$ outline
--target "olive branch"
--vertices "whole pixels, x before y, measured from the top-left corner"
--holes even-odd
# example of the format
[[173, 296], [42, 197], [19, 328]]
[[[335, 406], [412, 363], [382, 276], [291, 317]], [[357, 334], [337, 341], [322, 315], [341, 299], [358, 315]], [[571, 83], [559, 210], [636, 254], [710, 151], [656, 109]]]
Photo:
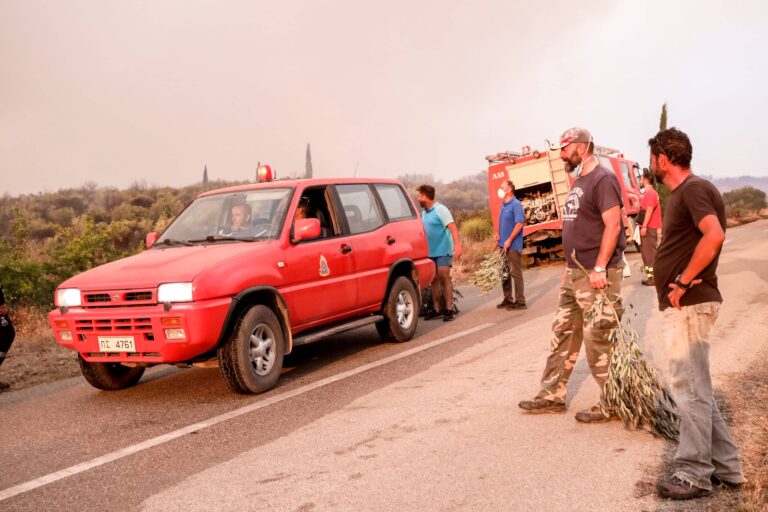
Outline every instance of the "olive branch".
[[487, 294], [496, 287], [501, 285], [509, 276], [509, 261], [505, 250], [494, 250], [486, 255], [481, 262], [478, 269], [468, 278], [469, 282], [477, 286], [481, 289], [483, 294]]
[[[597, 290], [597, 299], [589, 310], [585, 312], [585, 322], [592, 324], [600, 313], [613, 317], [616, 325], [609, 334], [609, 339], [613, 344], [611, 352], [607, 379], [603, 386], [603, 398], [600, 405], [602, 412], [607, 415], [612, 411], [623, 421], [626, 429], [639, 429], [647, 425], [652, 435], [672, 440], [677, 440], [679, 433], [678, 415], [674, 412], [675, 402], [655, 369], [646, 362], [638, 345], [640, 336], [628, 321], [623, 324], [616, 310], [615, 303], [611, 301], [605, 290]], [[589, 273], [576, 258], [575, 250], [571, 258], [589, 278]]]

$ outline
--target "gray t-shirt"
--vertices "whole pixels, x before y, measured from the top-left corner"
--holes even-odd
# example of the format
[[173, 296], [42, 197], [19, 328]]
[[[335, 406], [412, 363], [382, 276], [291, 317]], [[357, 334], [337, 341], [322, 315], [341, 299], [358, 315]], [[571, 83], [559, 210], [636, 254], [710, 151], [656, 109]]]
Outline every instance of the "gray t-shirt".
[[[588, 271], [595, 266], [605, 226], [602, 219], [602, 213], [616, 205], [623, 206], [620, 187], [615, 174], [602, 166], [599, 166], [587, 174], [576, 179], [563, 207], [563, 244], [567, 266], [571, 268], [579, 268], [570, 256], [575, 249], [578, 260]], [[622, 260], [622, 254], [626, 244], [626, 237], [623, 229], [620, 229], [617, 244], [608, 264], [608, 268], [618, 267]]]

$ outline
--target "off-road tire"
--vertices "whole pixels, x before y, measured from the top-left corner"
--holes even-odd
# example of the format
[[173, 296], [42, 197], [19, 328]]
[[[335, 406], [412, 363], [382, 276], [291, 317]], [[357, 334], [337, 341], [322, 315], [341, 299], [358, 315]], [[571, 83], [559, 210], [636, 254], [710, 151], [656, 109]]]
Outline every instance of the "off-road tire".
[[420, 309], [419, 296], [412, 281], [403, 276], [395, 279], [385, 302], [382, 312], [386, 319], [375, 324], [378, 332], [384, 341], [407, 342], [414, 336], [418, 323], [418, 318]]
[[263, 305], [254, 305], [240, 317], [230, 338], [222, 344], [218, 350], [219, 367], [228, 387], [233, 391], [245, 394], [260, 393], [271, 389], [276, 383], [282, 370], [284, 351], [284, 337], [280, 323], [271, 309]]
[[131, 367], [123, 365], [119, 363], [110, 363], [88, 362], [79, 354], [78, 357], [81, 373], [89, 384], [98, 389], [109, 391], [120, 390], [134, 386], [141, 378], [145, 370], [145, 367]]

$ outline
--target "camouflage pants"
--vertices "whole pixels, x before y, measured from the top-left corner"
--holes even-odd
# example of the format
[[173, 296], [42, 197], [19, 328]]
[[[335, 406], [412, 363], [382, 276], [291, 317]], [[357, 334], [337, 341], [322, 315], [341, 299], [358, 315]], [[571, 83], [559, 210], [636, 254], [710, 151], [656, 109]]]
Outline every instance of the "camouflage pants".
[[[584, 315], [592, 306], [596, 300], [598, 290], [591, 289], [588, 276], [578, 269], [567, 269], [564, 281], [560, 288], [558, 307], [552, 326], [553, 334], [550, 351], [541, 380], [541, 389], [537, 396], [559, 403], [565, 403], [567, 391], [567, 384], [577, 360], [583, 341], [590, 370], [601, 389], [607, 377], [612, 343], [609, 339], [610, 331], [616, 327], [616, 320], [608, 313], [610, 308], [604, 312], [598, 310], [593, 322], [585, 326]], [[607, 290], [608, 298], [614, 302], [619, 317], [624, 313], [620, 295], [620, 283], [622, 279], [622, 268], [610, 268], [607, 274], [609, 284]]]

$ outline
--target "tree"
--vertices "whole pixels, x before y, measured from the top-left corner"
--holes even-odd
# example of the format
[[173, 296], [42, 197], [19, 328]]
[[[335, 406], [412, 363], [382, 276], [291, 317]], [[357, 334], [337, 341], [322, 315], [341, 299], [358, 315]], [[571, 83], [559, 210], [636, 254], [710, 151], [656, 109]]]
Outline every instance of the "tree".
[[313, 170], [311, 156], [310, 148], [310, 144], [308, 142], [306, 151], [305, 172], [305, 178], [310, 179], [313, 177]]
[[207, 163], [204, 168], [202, 183], [204, 189], [207, 187], [208, 183], [208, 182]]
[[752, 213], [756, 213], [766, 207], [766, 193], [763, 191], [750, 186], [747, 186], [742, 188], [723, 193], [723, 198], [726, 209], [727, 217], [740, 217]]
[[[656, 189], [658, 193], [662, 217], [664, 214], [671, 190], [663, 183], [656, 183]], [[666, 130], [667, 128], [667, 103], [664, 101], [661, 111], [659, 127], [659, 131]]]

